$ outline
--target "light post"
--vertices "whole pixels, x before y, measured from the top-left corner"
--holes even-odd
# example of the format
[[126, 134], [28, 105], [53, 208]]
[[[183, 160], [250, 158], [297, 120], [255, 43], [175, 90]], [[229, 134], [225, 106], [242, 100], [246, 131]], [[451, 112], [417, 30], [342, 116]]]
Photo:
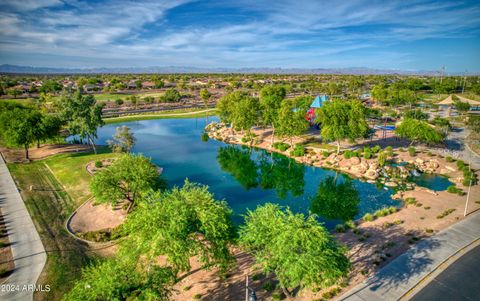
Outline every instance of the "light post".
[[249, 279], [247, 274], [246, 279], [246, 290], [245, 301], [257, 301], [257, 297], [255, 291], [250, 287], [249, 286]]
[[[471, 177], [469, 184], [469, 189], [468, 189], [466, 201], [464, 211], [464, 218], [467, 214], [467, 211], [469, 199], [471, 187], [472, 185], [472, 180], [473, 180]], [[470, 159], [469, 168], [471, 172], [472, 155], [470, 151]]]

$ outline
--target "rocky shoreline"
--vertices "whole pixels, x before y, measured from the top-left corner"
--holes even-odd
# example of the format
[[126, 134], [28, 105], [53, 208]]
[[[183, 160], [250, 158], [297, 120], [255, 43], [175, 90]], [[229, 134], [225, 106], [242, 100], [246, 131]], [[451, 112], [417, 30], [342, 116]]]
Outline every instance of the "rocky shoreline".
[[[392, 198], [402, 198], [404, 190], [421, 190], [436, 194], [436, 192], [427, 188], [419, 187], [414, 183], [409, 180], [413, 175], [417, 175], [421, 173], [434, 174], [448, 177], [450, 181], [461, 187], [463, 178], [460, 171], [455, 164], [451, 162], [447, 162], [445, 158], [440, 156], [426, 153], [418, 153], [412, 156], [405, 150], [395, 149], [392, 156], [388, 156], [388, 164], [381, 166], [378, 162], [378, 157], [374, 153], [371, 159], [367, 159], [362, 156], [354, 156], [346, 158], [345, 153], [330, 152], [326, 150], [313, 147], [306, 147], [303, 156], [295, 156], [291, 153], [293, 146], [283, 151], [272, 147], [271, 139], [271, 135], [265, 135], [266, 131], [260, 129], [252, 131], [254, 139], [246, 139], [246, 135], [242, 133], [234, 131], [223, 123], [212, 122], [206, 126], [205, 131], [209, 138], [225, 142], [225, 143], [242, 145], [260, 148], [272, 152], [277, 152], [295, 160], [296, 162], [317, 167], [337, 170], [364, 181], [371, 183], [379, 183], [388, 187], [395, 188], [400, 188]], [[306, 140], [299, 137], [292, 140], [296, 143], [302, 143]]]

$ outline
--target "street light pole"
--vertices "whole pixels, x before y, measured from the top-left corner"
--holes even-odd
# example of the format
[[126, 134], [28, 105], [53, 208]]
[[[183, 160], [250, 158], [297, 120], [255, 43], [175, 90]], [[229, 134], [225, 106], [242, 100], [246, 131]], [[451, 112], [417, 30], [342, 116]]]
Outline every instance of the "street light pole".
[[[467, 214], [467, 211], [469, 200], [470, 193], [473, 179], [471, 177], [469, 184], [469, 189], [468, 189], [466, 201], [464, 211], [464, 218]], [[472, 155], [470, 151], [470, 161], [469, 168], [471, 172]]]

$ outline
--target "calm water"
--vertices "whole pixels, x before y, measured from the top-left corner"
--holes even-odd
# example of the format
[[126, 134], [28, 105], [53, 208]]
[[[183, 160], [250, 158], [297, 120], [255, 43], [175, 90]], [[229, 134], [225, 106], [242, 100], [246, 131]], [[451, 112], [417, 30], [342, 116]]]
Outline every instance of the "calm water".
[[451, 185], [453, 185], [453, 183], [449, 181], [447, 177], [439, 175], [427, 174], [423, 173], [418, 176], [413, 176], [411, 177], [411, 181], [415, 183], [419, 186], [425, 187], [432, 190], [437, 191], [441, 191], [445, 190]]
[[[357, 180], [350, 180], [345, 176], [332, 171], [298, 164], [292, 160], [277, 154], [271, 154], [262, 150], [251, 150], [213, 140], [202, 142], [200, 136], [206, 123], [204, 118], [196, 119], [170, 119], [137, 121], [106, 125], [99, 129], [97, 143], [104, 144], [112, 137], [117, 126], [125, 125], [131, 128], [137, 140], [133, 151], [151, 157], [154, 163], [164, 168], [163, 176], [167, 179], [170, 186], [183, 184], [184, 179], [208, 185], [216, 198], [226, 200], [234, 212], [236, 222], [241, 222], [241, 215], [261, 204], [272, 202], [288, 206], [295, 212], [308, 212], [312, 206], [326, 224], [330, 228], [340, 221], [359, 217], [368, 212], [372, 212], [385, 206], [400, 205], [397, 201], [391, 199], [392, 190], [382, 188]], [[327, 177], [333, 177], [329, 183], [340, 184], [346, 182], [357, 190], [360, 198], [359, 202], [330, 199], [326, 201], [311, 203], [316, 197], [320, 182], [327, 181]], [[216, 119], [209, 118], [209, 122]]]

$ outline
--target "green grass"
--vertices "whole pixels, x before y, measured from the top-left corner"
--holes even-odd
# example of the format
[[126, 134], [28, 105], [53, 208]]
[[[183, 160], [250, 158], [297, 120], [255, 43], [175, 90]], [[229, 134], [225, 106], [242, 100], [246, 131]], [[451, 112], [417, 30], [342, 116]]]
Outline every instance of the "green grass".
[[32, 217], [47, 252], [47, 262], [38, 284], [44, 285], [49, 284], [53, 290], [47, 293], [38, 292], [36, 297], [42, 300], [59, 300], [72, 287], [74, 283], [81, 275], [81, 269], [87, 265], [91, 259], [87, 254], [87, 249], [85, 245], [80, 243], [68, 234], [64, 227], [65, 221], [77, 206], [76, 202], [71, 198], [41, 161], [38, 161], [26, 164], [7, 164], [21, 192], [27, 208]]
[[86, 153], [64, 154], [58, 155], [42, 160], [50, 169], [54, 174], [57, 180], [61, 182], [64, 188], [73, 199], [78, 206], [92, 196], [88, 187], [92, 176], [86, 171], [86, 164], [92, 161], [99, 161], [103, 159], [110, 158], [117, 156], [116, 154], [108, 153], [106, 149], [98, 151], [100, 153], [96, 155], [92, 153]]
[[120, 122], [137, 121], [141, 120], [162, 119], [167, 119], [188, 118], [204, 118], [207, 116], [214, 116], [217, 112], [214, 110], [210, 111], [196, 114], [192, 114], [178, 115], [177, 114], [187, 113], [206, 110], [204, 109], [181, 109], [179, 110], [172, 110], [153, 113], [123, 116], [119, 117], [104, 118], [104, 123], [108, 124]]

